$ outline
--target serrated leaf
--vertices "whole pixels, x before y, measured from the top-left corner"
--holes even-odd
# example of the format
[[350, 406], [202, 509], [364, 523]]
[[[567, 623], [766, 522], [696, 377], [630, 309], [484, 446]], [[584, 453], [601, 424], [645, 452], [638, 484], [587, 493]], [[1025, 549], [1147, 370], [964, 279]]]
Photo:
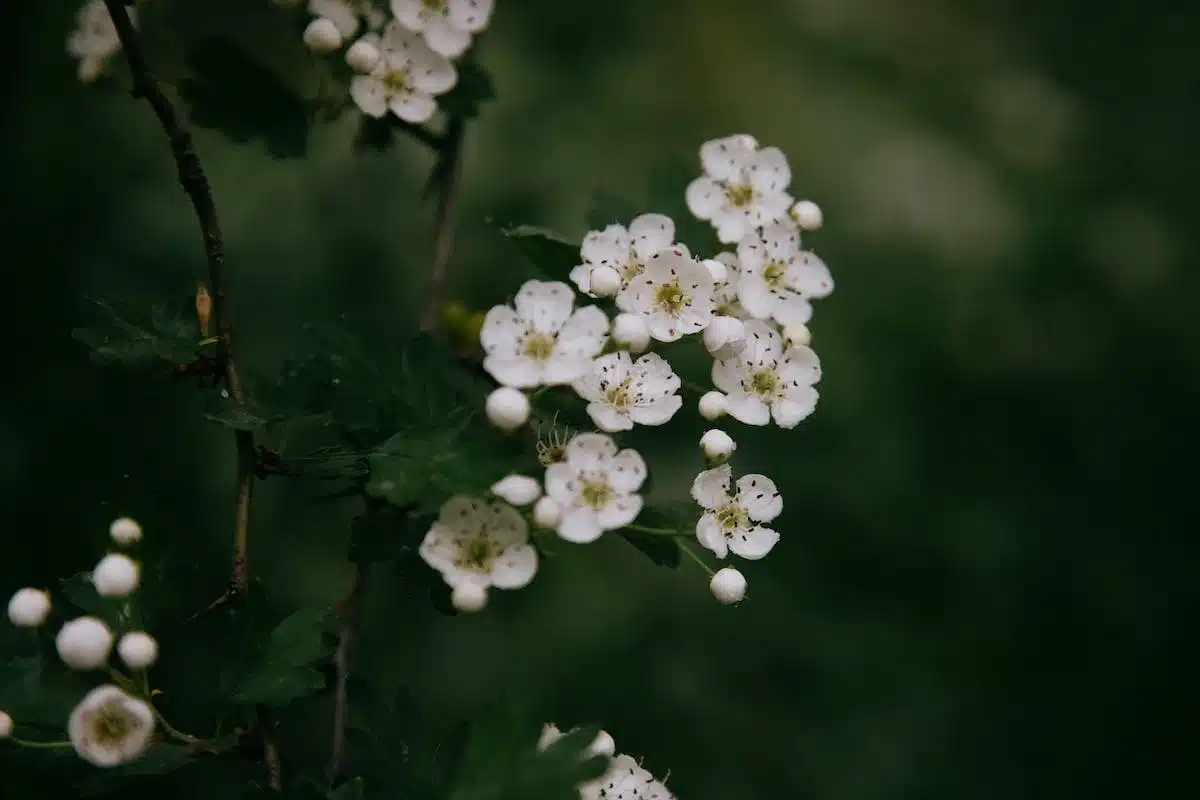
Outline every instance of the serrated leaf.
[[203, 413], [205, 419], [233, 430], [246, 431], [255, 431], [284, 420], [286, 416], [252, 404], [240, 404], [228, 398], [222, 398], [217, 402], [213, 403], [210, 410]]
[[312, 666], [329, 656], [333, 649], [326, 637], [334, 617], [332, 609], [326, 607], [299, 609], [280, 622], [261, 645], [249, 668], [236, 684], [232, 699], [237, 703], [281, 706], [324, 688], [326, 678]]
[[90, 349], [93, 361], [100, 364], [115, 364], [136, 369], [143, 369], [164, 364], [176, 365], [189, 363], [197, 357], [201, 349], [198, 325], [194, 317], [189, 318], [162, 305], [151, 305], [143, 309], [137, 308], [132, 302], [94, 299], [103, 317], [97, 326], [76, 328], [71, 335]]
[[490, 72], [471, 57], [457, 64], [458, 78], [453, 89], [438, 98], [438, 104], [447, 114], [464, 119], [471, 119], [478, 116], [483, 103], [496, 98], [496, 92]]
[[526, 258], [535, 267], [548, 279], [569, 282], [569, 276], [572, 269], [581, 263], [580, 245], [569, 241], [547, 229], [526, 225], [502, 227], [501, 232]]

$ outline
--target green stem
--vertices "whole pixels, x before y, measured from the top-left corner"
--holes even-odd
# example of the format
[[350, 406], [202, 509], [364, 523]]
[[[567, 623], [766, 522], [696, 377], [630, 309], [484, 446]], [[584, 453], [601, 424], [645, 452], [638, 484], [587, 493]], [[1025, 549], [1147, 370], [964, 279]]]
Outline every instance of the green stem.
[[694, 561], [711, 577], [715, 575], [715, 571], [684, 541], [680, 540], [678, 544], [681, 550], [686, 554]]
[[73, 746], [70, 741], [62, 741], [40, 742], [30, 741], [10, 736], [8, 741], [17, 746], [25, 748], [36, 749], [56, 749], [69, 748]]
[[200, 744], [203, 740], [199, 738], [183, 732], [171, 726], [159, 709], [151, 704], [159, 726], [167, 736], [181, 743], [192, 745]]
[[692, 536], [691, 532], [677, 529], [654, 528], [633, 524], [625, 525], [626, 529], [646, 534], [673, 537], [681, 537]]

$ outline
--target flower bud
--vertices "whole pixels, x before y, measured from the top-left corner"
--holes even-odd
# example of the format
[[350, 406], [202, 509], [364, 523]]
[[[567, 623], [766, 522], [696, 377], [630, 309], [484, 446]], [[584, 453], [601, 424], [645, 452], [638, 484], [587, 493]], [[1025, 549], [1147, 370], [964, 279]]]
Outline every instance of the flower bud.
[[463, 613], [474, 613], [483, 609], [487, 602], [487, 591], [485, 587], [472, 582], [466, 582], [455, 587], [452, 592], [451, 601], [454, 608]]
[[309, 23], [303, 34], [303, 41], [307, 48], [312, 52], [319, 55], [330, 53], [341, 47], [342, 43], [342, 36], [335, 24], [327, 18], [319, 17]]
[[117, 648], [121, 660], [130, 668], [136, 670], [148, 668], [158, 659], [158, 646], [156, 640], [148, 634], [143, 632], [133, 632], [125, 635], [120, 639]]
[[705, 420], [714, 421], [725, 415], [726, 411], [726, 395], [718, 391], [710, 391], [702, 395], [698, 405], [700, 414]]
[[124, 554], [114, 553], [104, 557], [93, 570], [92, 581], [99, 595], [109, 597], [124, 597], [133, 592], [139, 584], [140, 568], [138, 564]]
[[720, 284], [725, 283], [728, 279], [728, 270], [725, 264], [719, 260], [715, 259], [706, 259], [702, 262], [711, 276], [715, 284]]
[[716, 360], [724, 360], [736, 356], [744, 349], [745, 341], [745, 326], [741, 321], [733, 317], [723, 316], [715, 316], [704, 331], [703, 336], [705, 347]]
[[736, 448], [736, 443], [727, 433], [718, 429], [710, 429], [700, 438], [700, 446], [705, 455], [710, 461], [721, 462], [726, 461]]
[[11, 736], [13, 725], [13, 721], [10, 715], [6, 712], [0, 711], [0, 740], [6, 739]]
[[593, 268], [590, 273], [589, 286], [590, 292], [597, 297], [609, 297], [614, 295], [621, 289], [621, 276], [614, 268], [602, 265]]
[[523, 507], [536, 501], [541, 493], [541, 485], [536, 479], [526, 476], [512, 474], [507, 476], [492, 486], [490, 490], [493, 494], [514, 506]]
[[51, 603], [49, 594], [41, 590], [30, 588], [22, 588], [13, 595], [8, 606], [8, 616], [14, 626], [24, 628], [35, 628], [41, 626], [45, 621], [51, 609]]
[[632, 353], [640, 353], [648, 348], [650, 341], [650, 331], [647, 323], [641, 315], [622, 313], [613, 318], [612, 337], [614, 342], [629, 349]]
[[348, 65], [356, 72], [365, 74], [371, 72], [378, 63], [381, 57], [381, 52], [374, 42], [365, 37], [360, 39], [348, 48], [345, 58]]
[[747, 583], [743, 574], [735, 568], [727, 567], [715, 573], [710, 582], [710, 589], [713, 595], [720, 603], [728, 605], [739, 603], [744, 599]]
[[587, 750], [590, 755], [595, 756], [613, 757], [615, 750], [615, 743], [612, 736], [602, 729]]
[[562, 518], [562, 509], [558, 502], [548, 496], [544, 496], [538, 500], [534, 506], [533, 515], [535, 524], [540, 528], [548, 530], [553, 530], [557, 528]]
[[790, 346], [796, 347], [807, 346], [811, 344], [811, 333], [807, 326], [800, 324], [792, 324], [784, 327], [783, 332], [783, 337]]
[[70, 668], [76, 670], [89, 670], [101, 668], [106, 662], [113, 643], [113, 635], [102, 621], [93, 617], [80, 617], [65, 623], [56, 636], [56, 648], [61, 659]]
[[123, 517], [114, 521], [110, 527], [110, 536], [118, 545], [127, 546], [139, 540], [142, 536], [142, 530], [140, 525], [133, 519], [127, 517]]
[[485, 408], [488, 419], [496, 427], [505, 432], [510, 432], [522, 426], [529, 418], [531, 411], [529, 399], [522, 391], [509, 387], [500, 387], [492, 392], [487, 399]]
[[823, 214], [821, 208], [814, 202], [807, 200], [801, 200], [794, 205], [791, 210], [791, 216], [798, 226], [803, 230], [815, 231], [821, 228], [823, 223]]

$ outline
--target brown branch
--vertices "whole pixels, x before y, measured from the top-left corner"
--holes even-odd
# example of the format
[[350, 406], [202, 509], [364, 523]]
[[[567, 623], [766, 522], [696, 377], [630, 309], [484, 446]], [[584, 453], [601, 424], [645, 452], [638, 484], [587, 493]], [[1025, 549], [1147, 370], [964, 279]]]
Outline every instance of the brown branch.
[[345, 736], [348, 720], [348, 693], [347, 689], [361, 625], [362, 604], [370, 578], [370, 564], [363, 563], [355, 565], [350, 590], [339, 607], [340, 626], [337, 649], [334, 658], [336, 681], [334, 716], [330, 757], [326, 773], [331, 786], [338, 778], [342, 765], [345, 748]]
[[[202, 233], [208, 269], [208, 280], [216, 323], [217, 359], [229, 393], [235, 402], [244, 403], [244, 391], [234, 354], [232, 317], [227, 292], [223, 239], [209, 183], [200, 163], [190, 134], [172, 105], [153, 77], [125, 7], [123, 0], [105, 0], [132, 74], [135, 97], [144, 97], [152, 108], [168, 138], [178, 172], [178, 178], [194, 209]], [[234, 560], [230, 592], [235, 595], [248, 587], [249, 517], [254, 475], [255, 455], [253, 434], [238, 430], [235, 434], [238, 454], [234, 524]]]
[[457, 199], [457, 186], [465, 124], [463, 118], [453, 117], [449, 122], [441, 144], [438, 161], [430, 178], [430, 188], [437, 190], [438, 200], [434, 226], [434, 253], [430, 271], [426, 302], [421, 321], [421, 331], [432, 332], [438, 330], [449, 263], [453, 252], [455, 235], [453, 223]]

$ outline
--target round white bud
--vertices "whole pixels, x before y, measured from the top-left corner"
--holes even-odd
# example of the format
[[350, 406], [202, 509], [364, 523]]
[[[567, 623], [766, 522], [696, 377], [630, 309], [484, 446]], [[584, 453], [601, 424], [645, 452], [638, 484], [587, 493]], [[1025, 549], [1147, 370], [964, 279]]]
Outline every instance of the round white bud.
[[540, 528], [548, 530], [553, 530], [557, 528], [562, 518], [562, 509], [558, 502], [547, 495], [538, 500], [534, 506], [533, 515], [535, 524]]
[[727, 433], [718, 429], [710, 429], [700, 438], [700, 447], [710, 461], [724, 461], [731, 455], [736, 448], [736, 443]]
[[487, 588], [472, 582], [465, 582], [453, 588], [451, 601], [454, 608], [463, 613], [474, 613], [483, 609], [487, 602]]
[[127, 517], [121, 517], [110, 524], [110, 536], [118, 545], [127, 546], [133, 544], [142, 538], [142, 530], [140, 524], [136, 521]]
[[592, 294], [598, 297], [607, 297], [615, 295], [621, 289], [621, 275], [612, 267], [602, 265], [594, 267], [590, 272], [589, 289]]
[[821, 209], [816, 203], [809, 200], [801, 200], [795, 204], [791, 210], [791, 215], [799, 227], [803, 230], [817, 230], [821, 228], [823, 223], [823, 214]]
[[715, 360], [723, 360], [731, 358], [737, 355], [745, 348], [745, 327], [742, 321], [733, 317], [719, 315], [713, 317], [708, 326], [704, 329], [703, 340], [706, 348]]
[[541, 493], [541, 485], [536, 479], [526, 476], [512, 474], [507, 476], [492, 486], [490, 490], [496, 496], [515, 506], [526, 506], [537, 500]]
[[613, 757], [615, 752], [615, 742], [610, 734], [605, 731], [601, 730], [587, 750], [590, 755], [595, 756]]
[[726, 567], [715, 573], [710, 582], [710, 589], [713, 595], [720, 603], [728, 605], [739, 603], [744, 599], [747, 585], [744, 575], [737, 568]]
[[51, 609], [50, 595], [46, 591], [30, 588], [22, 588], [15, 593], [10, 600], [8, 607], [8, 616], [14, 626], [24, 628], [35, 628], [41, 626], [45, 621]]
[[784, 327], [783, 332], [783, 337], [789, 345], [797, 347], [810, 345], [812, 339], [810, 330], [804, 324], [792, 324]]
[[354, 71], [364, 74], [371, 72], [379, 62], [381, 55], [379, 48], [370, 40], [363, 38], [357, 41], [348, 48], [345, 58], [347, 63]]
[[155, 639], [147, 633], [141, 632], [134, 632], [123, 635], [118, 644], [117, 650], [121, 659], [129, 668], [137, 670], [147, 668], [156, 662], [158, 655], [158, 645]]
[[56, 636], [56, 648], [61, 659], [69, 668], [77, 670], [89, 670], [101, 668], [106, 662], [113, 643], [113, 635], [102, 621], [93, 617], [80, 617], [65, 623]]
[[0, 740], [10, 738], [13, 728], [13, 721], [10, 715], [6, 712], [0, 711]]
[[92, 573], [92, 581], [99, 595], [109, 597], [124, 597], [133, 592], [139, 584], [140, 566], [125, 554], [114, 553], [106, 556], [97, 564]]
[[615, 343], [625, 347], [635, 353], [639, 353], [647, 349], [650, 343], [650, 333], [648, 324], [642, 316], [628, 313], [620, 313], [613, 319], [612, 336]]
[[342, 43], [342, 35], [334, 23], [330, 20], [322, 17], [317, 17], [304, 29], [303, 38], [305, 46], [312, 52], [319, 55], [330, 53], [341, 47]]
[[725, 283], [728, 279], [728, 270], [725, 264], [719, 260], [715, 259], [706, 259], [702, 262], [707, 269], [716, 284]]
[[700, 414], [705, 420], [714, 421], [724, 416], [727, 410], [727, 399], [726, 395], [718, 391], [710, 391], [702, 395], [698, 404]]
[[486, 413], [489, 420], [494, 426], [505, 432], [510, 432], [522, 426], [529, 418], [531, 411], [530, 401], [524, 393], [511, 387], [501, 387], [491, 392], [486, 401]]

